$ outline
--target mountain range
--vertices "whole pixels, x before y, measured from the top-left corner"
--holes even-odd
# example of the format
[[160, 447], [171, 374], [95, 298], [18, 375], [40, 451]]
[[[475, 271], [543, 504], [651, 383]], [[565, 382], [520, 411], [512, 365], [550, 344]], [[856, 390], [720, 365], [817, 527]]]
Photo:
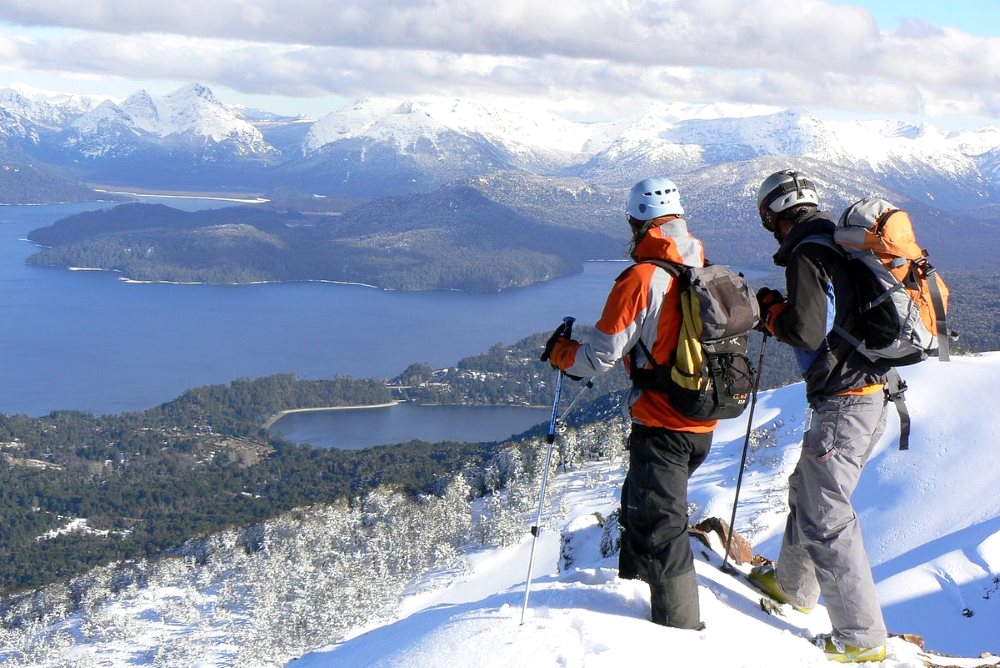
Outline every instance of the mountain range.
[[0, 89], [0, 144], [49, 167], [57, 174], [92, 182], [110, 182], [137, 186], [268, 189], [281, 185], [321, 194], [348, 194], [373, 197], [428, 191], [454, 180], [509, 170], [550, 177], [579, 178], [594, 184], [622, 188], [647, 174], [666, 174], [683, 182], [711, 167], [771, 157], [807, 158], [850, 172], [856, 180], [873, 180], [889, 190], [938, 208], [968, 210], [1000, 203], [1000, 128], [990, 125], [974, 131], [943, 132], [932, 126], [890, 121], [825, 120], [806, 110], [754, 106], [665, 103], [650, 104], [623, 118], [598, 122], [577, 122], [527, 103], [433, 97], [408, 99], [364, 98], [315, 120], [277, 115], [225, 104], [206, 85], [191, 84], [161, 97], [139, 90], [123, 101]]
[[[365, 282], [385, 288], [493, 290], [524, 285], [577, 271], [584, 260], [621, 258], [627, 234], [621, 219], [624, 191], [639, 175], [666, 174], [677, 180], [693, 232], [705, 241], [712, 260], [751, 269], [770, 268], [774, 242], [759, 230], [755, 207], [756, 187], [767, 174], [791, 165], [809, 174], [820, 188], [824, 206], [833, 212], [868, 194], [877, 194], [911, 211], [920, 240], [940, 267], [951, 270], [995, 269], [1000, 247], [996, 212], [1000, 205], [1000, 127], [953, 133], [894, 121], [826, 121], [807, 111], [735, 105], [654, 104], [621, 119], [589, 123], [570, 120], [526, 104], [453, 98], [363, 99], [314, 121], [224, 104], [208, 87], [193, 83], [162, 97], [139, 91], [119, 101], [0, 90], [0, 200], [13, 203], [95, 198], [84, 184], [100, 185], [266, 193], [273, 213], [270, 217], [232, 211], [221, 222], [211, 215], [167, 229], [109, 214], [109, 228], [87, 225], [92, 237], [40, 253], [31, 260], [37, 264], [110, 268], [138, 280], [230, 282], [312, 280]], [[30, 237], [46, 245], [67, 244], [67, 235], [41, 232]], [[129, 209], [139, 219], [149, 209]]]

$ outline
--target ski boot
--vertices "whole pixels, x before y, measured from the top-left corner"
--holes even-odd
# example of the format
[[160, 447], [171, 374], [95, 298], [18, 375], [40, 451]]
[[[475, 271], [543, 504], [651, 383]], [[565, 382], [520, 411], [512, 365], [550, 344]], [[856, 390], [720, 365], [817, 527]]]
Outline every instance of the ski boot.
[[809, 613], [813, 609], [810, 607], [802, 607], [791, 604], [789, 598], [782, 588], [777, 578], [776, 571], [776, 565], [772, 562], [768, 562], [752, 568], [747, 578], [752, 585], [772, 599], [782, 604], [789, 604], [793, 609], [802, 613]]
[[831, 634], [821, 634], [815, 638], [815, 644], [823, 650], [827, 659], [834, 662], [847, 663], [875, 662], [886, 660], [886, 645], [884, 644], [875, 647], [865, 648], [857, 647], [834, 640]]

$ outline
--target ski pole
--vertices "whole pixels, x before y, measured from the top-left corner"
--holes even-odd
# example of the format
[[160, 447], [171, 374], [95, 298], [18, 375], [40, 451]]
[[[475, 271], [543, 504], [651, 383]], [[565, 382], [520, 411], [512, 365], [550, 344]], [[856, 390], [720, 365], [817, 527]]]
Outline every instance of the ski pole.
[[766, 342], [770, 334], [765, 331], [762, 339], [756, 375], [753, 386], [751, 402], [747, 425], [747, 431], [743, 447], [732, 514], [726, 544], [723, 563], [720, 567], [722, 571], [733, 575], [737, 574], [736, 568], [728, 564], [734, 530], [738, 502], [745, 466], [752, 427], [753, 416], [757, 399], [758, 390], [763, 368]]
[[[535, 521], [531, 528], [532, 540], [530, 552], [524, 599], [521, 616], [520, 625], [524, 625], [524, 618], [528, 605], [530, 590], [532, 568], [536, 543], [540, 528], [541, 518], [543, 510], [544, 498], [558, 419], [558, 408], [560, 399], [563, 371], [557, 370], [555, 391], [548, 433], [546, 438], [548, 446], [542, 477], [538, 506]], [[576, 320], [572, 317], [565, 317], [563, 321], [565, 326], [563, 336], [567, 338], [571, 338], [572, 323]]]
[[582, 395], [586, 392], [584, 390], [593, 388], [594, 382], [593, 376], [584, 383], [584, 388], [580, 391], [567, 408], [563, 411], [558, 420], [560, 422], [564, 422], [566, 418]]

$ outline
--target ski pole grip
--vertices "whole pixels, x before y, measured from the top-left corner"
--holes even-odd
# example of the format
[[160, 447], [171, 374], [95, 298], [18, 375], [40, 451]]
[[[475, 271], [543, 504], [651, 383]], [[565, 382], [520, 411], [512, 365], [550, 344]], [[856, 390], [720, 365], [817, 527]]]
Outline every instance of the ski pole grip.
[[563, 334], [564, 338], [572, 338], [572, 328], [575, 318], [570, 316], [566, 316], [563, 320], [565, 326]]

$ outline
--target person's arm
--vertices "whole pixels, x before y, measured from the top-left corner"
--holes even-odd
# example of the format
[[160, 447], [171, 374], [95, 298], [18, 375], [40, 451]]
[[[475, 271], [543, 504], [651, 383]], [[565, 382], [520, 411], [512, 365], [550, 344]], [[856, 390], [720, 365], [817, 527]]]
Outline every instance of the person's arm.
[[786, 268], [786, 279], [788, 292], [785, 308], [775, 315], [772, 330], [778, 339], [796, 348], [808, 350], [815, 350], [819, 348], [832, 327], [835, 300], [831, 281], [819, 262], [805, 253], [795, 253]]
[[595, 329], [585, 343], [567, 339], [557, 342], [551, 353], [551, 363], [571, 375], [584, 377], [597, 375], [610, 371], [638, 339], [649, 301], [648, 276], [656, 269], [652, 266], [636, 265], [619, 278], [608, 297], [601, 317], [595, 325]]

